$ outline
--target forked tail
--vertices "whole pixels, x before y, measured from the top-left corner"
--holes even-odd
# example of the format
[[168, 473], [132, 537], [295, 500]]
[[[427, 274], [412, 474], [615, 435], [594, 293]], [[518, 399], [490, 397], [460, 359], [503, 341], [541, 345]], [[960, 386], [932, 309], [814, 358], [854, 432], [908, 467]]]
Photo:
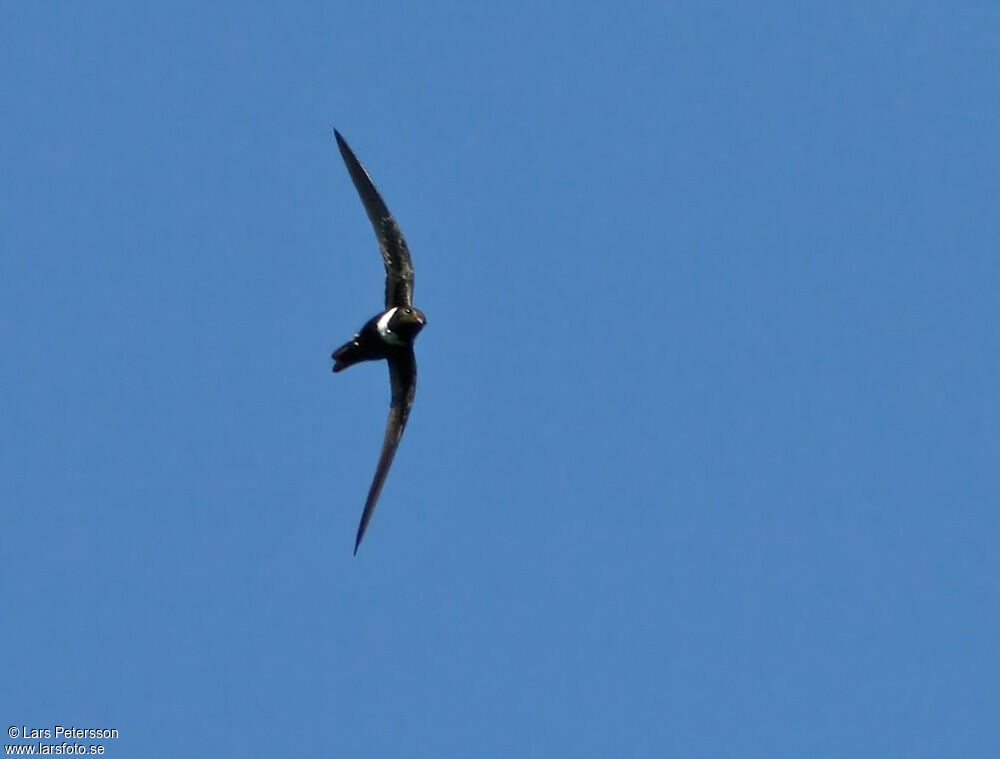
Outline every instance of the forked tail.
[[339, 372], [355, 364], [363, 361], [375, 359], [381, 357], [372, 354], [370, 350], [367, 350], [361, 345], [356, 336], [355, 338], [335, 350], [332, 355], [334, 362], [333, 372]]

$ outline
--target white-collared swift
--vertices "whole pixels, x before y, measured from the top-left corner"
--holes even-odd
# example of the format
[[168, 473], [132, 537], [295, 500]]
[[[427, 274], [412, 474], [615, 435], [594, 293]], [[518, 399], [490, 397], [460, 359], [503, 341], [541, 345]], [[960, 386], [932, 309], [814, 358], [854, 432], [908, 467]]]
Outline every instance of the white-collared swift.
[[404, 430], [414, 400], [416, 385], [416, 365], [413, 347], [414, 340], [426, 323], [423, 313], [412, 305], [414, 279], [411, 259], [405, 239], [367, 172], [339, 132], [334, 130], [340, 152], [374, 229], [386, 270], [385, 311], [373, 317], [345, 344], [333, 352], [333, 373], [363, 361], [386, 359], [388, 364], [391, 388], [391, 404], [382, 449], [358, 529], [354, 549], [355, 555], [367, 528]]

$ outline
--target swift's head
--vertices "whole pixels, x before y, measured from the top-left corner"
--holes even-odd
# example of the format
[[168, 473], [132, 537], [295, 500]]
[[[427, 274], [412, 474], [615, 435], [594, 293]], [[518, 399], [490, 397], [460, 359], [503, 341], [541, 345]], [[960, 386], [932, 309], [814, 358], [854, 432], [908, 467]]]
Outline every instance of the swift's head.
[[426, 319], [422, 312], [412, 307], [396, 307], [386, 312], [379, 320], [377, 325], [379, 333], [386, 342], [397, 342], [405, 344], [411, 343], [426, 324]]

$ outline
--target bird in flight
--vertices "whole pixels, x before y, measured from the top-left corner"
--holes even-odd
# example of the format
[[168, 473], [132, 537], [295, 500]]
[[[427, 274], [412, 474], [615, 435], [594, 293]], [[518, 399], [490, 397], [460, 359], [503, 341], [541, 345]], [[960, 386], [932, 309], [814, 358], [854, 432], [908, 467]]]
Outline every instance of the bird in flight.
[[414, 400], [416, 385], [416, 365], [413, 347], [414, 340], [426, 323], [423, 313], [413, 306], [413, 269], [407, 245], [399, 227], [378, 192], [369, 175], [339, 132], [334, 130], [340, 152], [375, 232], [386, 270], [385, 310], [372, 318], [346, 343], [333, 352], [333, 372], [339, 372], [359, 362], [386, 359], [388, 364], [391, 389], [391, 402], [383, 445], [358, 528], [354, 550], [355, 555], [367, 528], [404, 430]]

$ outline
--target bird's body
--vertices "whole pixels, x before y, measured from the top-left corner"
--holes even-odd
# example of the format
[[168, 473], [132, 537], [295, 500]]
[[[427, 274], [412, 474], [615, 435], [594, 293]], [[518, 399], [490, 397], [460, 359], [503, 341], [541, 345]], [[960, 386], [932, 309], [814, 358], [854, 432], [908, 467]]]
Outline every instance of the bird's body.
[[384, 359], [388, 362], [392, 397], [383, 446], [356, 536], [355, 554], [366, 530], [408, 419], [416, 389], [416, 365], [412, 342], [426, 323], [424, 315], [412, 305], [413, 269], [407, 245], [398, 226], [375, 187], [370, 177], [340, 134], [334, 130], [338, 146], [376, 235], [386, 270], [385, 311], [371, 318], [351, 339], [333, 353], [334, 372], [339, 372], [359, 362]]
[[424, 324], [423, 314], [416, 309], [393, 307], [369, 320], [351, 340], [336, 350], [332, 356], [335, 362], [333, 371], [338, 372], [362, 361], [389, 359], [401, 349], [405, 349], [412, 345], [413, 340]]

